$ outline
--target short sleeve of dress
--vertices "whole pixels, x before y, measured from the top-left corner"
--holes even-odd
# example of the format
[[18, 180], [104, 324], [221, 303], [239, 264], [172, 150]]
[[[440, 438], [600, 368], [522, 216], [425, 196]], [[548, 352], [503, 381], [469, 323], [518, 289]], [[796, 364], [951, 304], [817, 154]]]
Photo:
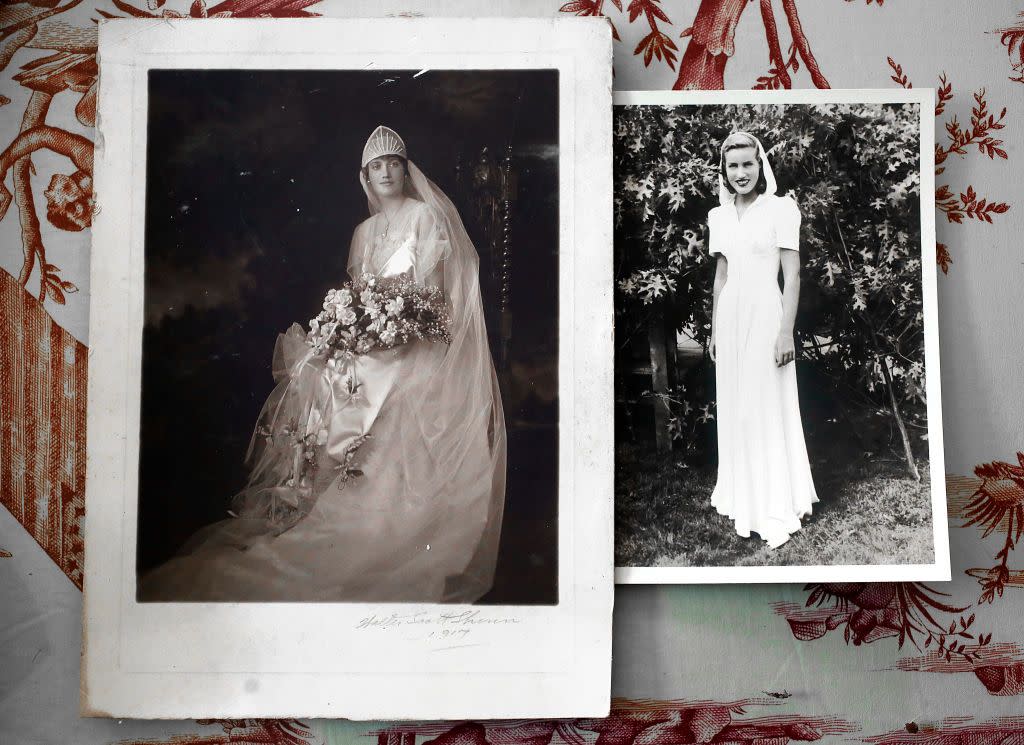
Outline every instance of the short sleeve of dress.
[[794, 200], [789, 197], [782, 197], [777, 202], [775, 218], [777, 243], [779, 248], [799, 251], [801, 216], [799, 208]]
[[709, 234], [708, 241], [708, 247], [709, 255], [725, 254], [723, 242], [724, 237], [718, 223], [718, 219], [720, 212], [719, 208], [714, 208], [708, 212], [708, 222], [707, 220]]

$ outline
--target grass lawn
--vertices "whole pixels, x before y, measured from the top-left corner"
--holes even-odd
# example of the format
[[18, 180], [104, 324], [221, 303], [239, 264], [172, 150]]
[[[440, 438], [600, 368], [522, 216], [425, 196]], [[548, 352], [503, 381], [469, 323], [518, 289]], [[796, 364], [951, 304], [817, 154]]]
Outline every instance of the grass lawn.
[[680, 566], [890, 564], [932, 563], [934, 559], [931, 507], [927, 461], [917, 461], [923, 482], [910, 479], [902, 462], [878, 458], [864, 459], [837, 467], [834, 462], [812, 462], [819, 501], [802, 529], [781, 547], [772, 552], [756, 533], [745, 539], [736, 534], [732, 520], [717, 513], [709, 502], [716, 476], [715, 466], [689, 467], [675, 454], [656, 454], [651, 447], [619, 445], [616, 461], [616, 566]]

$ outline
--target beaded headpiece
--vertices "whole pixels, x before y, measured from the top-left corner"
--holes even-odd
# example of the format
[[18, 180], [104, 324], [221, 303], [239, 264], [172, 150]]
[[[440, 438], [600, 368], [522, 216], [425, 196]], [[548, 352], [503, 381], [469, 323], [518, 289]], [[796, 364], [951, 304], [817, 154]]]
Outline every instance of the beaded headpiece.
[[361, 167], [365, 168], [374, 159], [388, 155], [397, 155], [403, 158], [407, 158], [406, 147], [400, 136], [393, 130], [380, 124], [371, 134], [364, 147], [362, 158]]

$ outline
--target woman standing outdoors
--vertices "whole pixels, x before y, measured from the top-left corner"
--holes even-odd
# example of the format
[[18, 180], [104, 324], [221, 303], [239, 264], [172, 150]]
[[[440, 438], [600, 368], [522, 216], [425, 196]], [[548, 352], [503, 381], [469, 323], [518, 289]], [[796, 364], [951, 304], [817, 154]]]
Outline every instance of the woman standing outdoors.
[[[773, 548], [783, 545], [801, 526], [801, 520], [818, 500], [811, 475], [799, 409], [795, 364], [794, 325], [799, 296], [799, 230], [801, 218], [797, 204], [789, 197], [776, 195], [777, 183], [760, 141], [748, 132], [734, 132], [723, 143], [720, 150], [719, 205], [709, 212], [710, 254], [717, 256], [710, 354], [716, 365], [719, 464], [717, 481], [711, 500], [718, 512], [734, 520], [737, 533], [746, 538], [754, 531]], [[781, 265], [783, 290], [778, 280]]]

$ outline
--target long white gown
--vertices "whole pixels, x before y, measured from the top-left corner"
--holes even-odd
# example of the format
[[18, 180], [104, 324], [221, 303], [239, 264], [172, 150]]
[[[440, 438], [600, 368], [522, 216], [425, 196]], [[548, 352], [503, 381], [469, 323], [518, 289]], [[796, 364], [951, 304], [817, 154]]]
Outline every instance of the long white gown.
[[[144, 601], [273, 601], [474, 602], [492, 586], [504, 503], [506, 443], [500, 397], [483, 326], [475, 262], [455, 253], [451, 244], [460, 240], [472, 250], [459, 225], [444, 224], [438, 212], [419, 200], [409, 199], [388, 224], [379, 212], [356, 228], [350, 252], [349, 271], [355, 277], [366, 271], [382, 278], [410, 274], [418, 283], [443, 286], [452, 308], [452, 344], [419, 341], [356, 358], [350, 370], [331, 369], [310, 354], [303, 329], [296, 324], [279, 337], [273, 365], [277, 386], [265, 406], [259, 422], [273, 431], [290, 424], [310, 433], [326, 430], [313, 485], [303, 491], [287, 482], [293, 458], [293, 450], [265, 445], [258, 434], [251, 481], [234, 500], [239, 516], [204, 528], [185, 545], [184, 552], [140, 578], [138, 598]], [[334, 466], [343, 461], [350, 446], [367, 432], [371, 435], [353, 456], [362, 475], [345, 479]], [[358, 395], [352, 397], [348, 377], [359, 380]]]
[[717, 411], [719, 464], [717, 482], [710, 500], [718, 512], [734, 520], [736, 532], [746, 538], [754, 531], [774, 549], [801, 528], [801, 518], [811, 513], [812, 504], [818, 501], [811, 474], [799, 408], [795, 362], [778, 368], [773, 355], [783, 313], [779, 276], [782, 250], [799, 250], [800, 211], [792, 198], [775, 196], [773, 178], [767, 193], [760, 195], [739, 218], [732, 198], [709, 212], [710, 254], [723, 254], [727, 260], [727, 280], [719, 295], [715, 318]]

